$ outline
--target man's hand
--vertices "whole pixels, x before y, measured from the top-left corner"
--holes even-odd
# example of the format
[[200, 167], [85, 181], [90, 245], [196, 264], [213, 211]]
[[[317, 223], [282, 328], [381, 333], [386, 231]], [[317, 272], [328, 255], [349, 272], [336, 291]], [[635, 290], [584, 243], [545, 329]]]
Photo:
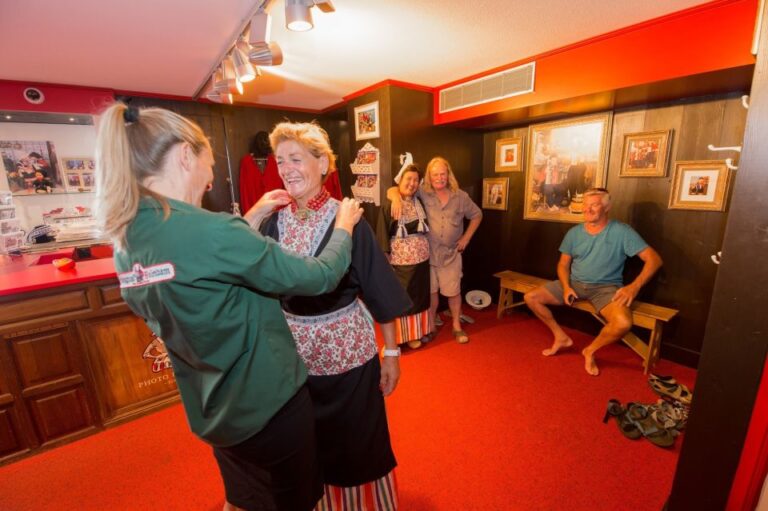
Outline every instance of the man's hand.
[[385, 397], [391, 394], [395, 389], [398, 383], [400, 376], [399, 361], [399, 357], [383, 357], [381, 364], [381, 370], [380, 389]]
[[463, 237], [460, 237], [456, 244], [456, 248], [458, 252], [463, 252], [466, 248], [468, 246], [469, 240], [465, 236], [461, 236]]
[[639, 292], [639, 288], [635, 286], [631, 285], [627, 285], [617, 290], [612, 299], [612, 301], [624, 306], [630, 307], [633, 301]]
[[579, 298], [577, 294], [573, 288], [569, 287], [564, 288], [563, 297], [564, 303], [570, 306]]
[[393, 187], [388, 188], [386, 194], [387, 199], [391, 202], [391, 215], [394, 220], [399, 220], [401, 214], [402, 208], [402, 203], [398, 187]]

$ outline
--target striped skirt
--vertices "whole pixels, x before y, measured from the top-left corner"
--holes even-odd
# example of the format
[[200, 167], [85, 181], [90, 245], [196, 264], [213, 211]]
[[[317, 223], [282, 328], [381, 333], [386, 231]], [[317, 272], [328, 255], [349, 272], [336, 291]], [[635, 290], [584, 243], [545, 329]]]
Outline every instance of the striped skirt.
[[329, 485], [324, 485], [324, 494], [313, 511], [396, 511], [398, 507], [396, 482], [394, 471], [390, 471], [386, 476], [371, 482], [352, 487], [341, 487]]
[[430, 320], [429, 309], [418, 313], [401, 317], [395, 319], [396, 325], [396, 340], [397, 344], [401, 344], [412, 341], [419, 340], [433, 330]]

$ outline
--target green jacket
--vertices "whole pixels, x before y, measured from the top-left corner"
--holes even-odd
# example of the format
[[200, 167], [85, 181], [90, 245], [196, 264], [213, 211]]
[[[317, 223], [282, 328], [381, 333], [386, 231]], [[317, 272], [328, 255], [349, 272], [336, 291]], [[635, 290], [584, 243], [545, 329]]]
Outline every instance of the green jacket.
[[306, 370], [296, 351], [294, 342], [278, 301], [272, 294], [297, 295], [318, 295], [334, 289], [350, 263], [351, 239], [345, 231], [337, 228], [321, 255], [315, 259], [284, 253], [277, 243], [253, 231], [243, 219], [224, 213], [212, 213], [179, 201], [168, 200], [172, 213], [164, 221], [162, 208], [155, 200], [144, 198], [128, 230], [126, 250], [115, 252], [115, 264], [121, 284], [122, 296], [136, 314], [144, 318], [151, 330], [165, 341], [191, 429], [194, 433], [215, 446], [231, 446], [243, 441], [261, 430], [272, 416], [289, 400], [306, 380]]

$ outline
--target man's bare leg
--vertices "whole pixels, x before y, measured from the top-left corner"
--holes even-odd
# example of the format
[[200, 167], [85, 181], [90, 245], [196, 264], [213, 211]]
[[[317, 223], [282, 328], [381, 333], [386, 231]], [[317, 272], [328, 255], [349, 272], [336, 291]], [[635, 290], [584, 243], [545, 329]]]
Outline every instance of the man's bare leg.
[[606, 319], [606, 323], [596, 338], [587, 347], [582, 350], [582, 354], [585, 360], [585, 369], [587, 373], [593, 376], [598, 376], [599, 372], [594, 355], [596, 351], [605, 346], [614, 343], [623, 337], [630, 329], [632, 325], [632, 317], [630, 309], [622, 305], [613, 302], [601, 309], [600, 314]]
[[559, 301], [544, 287], [539, 287], [525, 294], [524, 299], [529, 308], [552, 332], [554, 336], [553, 343], [551, 347], [542, 351], [542, 355], [549, 356], [557, 354], [559, 350], [567, 348], [573, 345], [572, 339], [567, 335], [556, 321], [547, 305], [559, 305]]
[[429, 310], [430, 318], [431, 322], [430, 323], [433, 327], [435, 333], [437, 330], [437, 326], [435, 320], [439, 303], [439, 296], [438, 292], [432, 292], [430, 295], [430, 306]]
[[[452, 326], [453, 332], [462, 331], [460, 320], [461, 312], [462, 299], [460, 294], [448, 297], [449, 308], [451, 312]], [[464, 344], [469, 341], [469, 337], [462, 335], [456, 338], [457, 342]]]
[[242, 508], [235, 506], [227, 501], [226, 500], [223, 509], [223, 511], [247, 511]]

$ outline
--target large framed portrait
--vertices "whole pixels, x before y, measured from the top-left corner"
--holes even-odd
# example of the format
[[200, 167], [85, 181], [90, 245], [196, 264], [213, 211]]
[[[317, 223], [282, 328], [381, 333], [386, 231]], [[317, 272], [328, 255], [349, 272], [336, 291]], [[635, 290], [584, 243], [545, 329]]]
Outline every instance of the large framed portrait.
[[0, 155], [8, 183], [8, 189], [15, 195], [27, 195], [43, 193], [65, 193], [61, 175], [58, 168], [55, 149], [53, 142], [37, 140], [38, 141], [2, 140], [0, 144]]
[[483, 178], [483, 188], [482, 207], [485, 209], [493, 209], [506, 211], [508, 206], [508, 198], [509, 178]]
[[496, 140], [495, 159], [495, 169], [496, 173], [503, 172], [522, 171], [522, 163], [523, 157], [522, 152], [523, 146], [521, 137], [507, 138]]
[[355, 130], [355, 140], [360, 140], [371, 139], [380, 137], [379, 101], [376, 101], [354, 108]]
[[669, 209], [675, 209], [717, 211], [724, 211], [730, 180], [730, 172], [724, 161], [718, 160], [704, 160], [700, 161], [682, 161], [676, 162], [673, 179], [673, 183], [669, 203]]
[[577, 223], [582, 220], [584, 190], [594, 187], [604, 187], [607, 167], [607, 152], [612, 116], [610, 112], [539, 124], [529, 126], [528, 164], [526, 171], [524, 203], [524, 219]]
[[662, 177], [666, 176], [669, 151], [669, 145], [671, 130], [660, 130], [647, 132], [626, 134], [624, 140], [620, 172], [620, 177]]

